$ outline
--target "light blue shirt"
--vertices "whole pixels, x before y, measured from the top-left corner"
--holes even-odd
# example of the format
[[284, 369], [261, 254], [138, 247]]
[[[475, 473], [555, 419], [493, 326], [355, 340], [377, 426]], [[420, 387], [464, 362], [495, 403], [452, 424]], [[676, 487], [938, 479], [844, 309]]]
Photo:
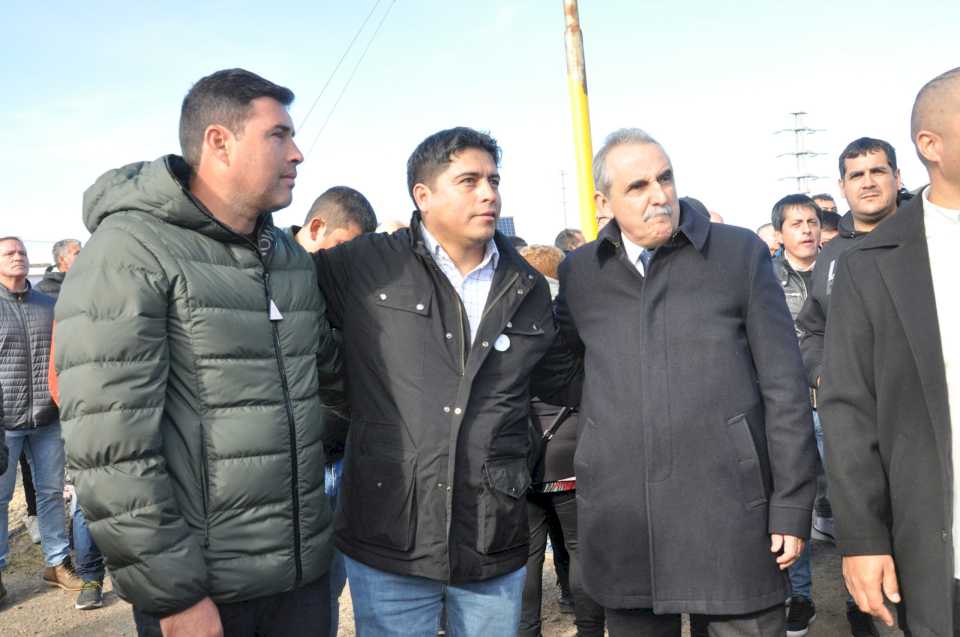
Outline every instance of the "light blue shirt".
[[421, 225], [424, 240], [431, 255], [460, 297], [466, 313], [470, 334], [470, 344], [472, 344], [476, 336], [490, 291], [500, 255], [493, 238], [487, 243], [483, 260], [472, 270], [463, 277], [456, 265], [443, 248], [427, 229], [425, 225]]

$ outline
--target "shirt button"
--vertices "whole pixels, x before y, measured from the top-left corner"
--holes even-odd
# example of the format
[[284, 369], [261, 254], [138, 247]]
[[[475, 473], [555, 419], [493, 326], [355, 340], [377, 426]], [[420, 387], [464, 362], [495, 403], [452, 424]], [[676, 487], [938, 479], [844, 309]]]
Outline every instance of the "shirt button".
[[385, 293], [381, 293], [379, 296], [380, 300], [385, 300], [387, 299], [387, 295]]
[[424, 310], [424, 304], [420, 303], [419, 302], [416, 306], [416, 308], [419, 312], [420, 311]]
[[946, 530], [945, 530], [941, 532], [941, 537], [942, 541], [946, 543], [947, 542], [949, 541], [950, 535]]
[[451, 410], [449, 406], [444, 406], [443, 408], [443, 412], [446, 413], [450, 413]]
[[487, 348], [489, 345], [488, 341], [482, 341], [481, 345], [483, 348]]
[[524, 290], [522, 289], [518, 289], [517, 292], [518, 295], [522, 295], [524, 292]]
[[450, 341], [453, 337], [452, 333], [449, 332], [445, 334], [445, 338]]
[[454, 409], [454, 413], [457, 415], [459, 415], [462, 413], [462, 409], [458, 407]]
[[377, 488], [381, 488], [382, 486], [382, 482], [377, 482]]

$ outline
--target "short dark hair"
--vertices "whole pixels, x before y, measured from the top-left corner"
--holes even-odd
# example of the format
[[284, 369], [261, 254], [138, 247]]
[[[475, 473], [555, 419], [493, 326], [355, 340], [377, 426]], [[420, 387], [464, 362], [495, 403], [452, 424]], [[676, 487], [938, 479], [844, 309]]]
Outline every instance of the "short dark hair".
[[416, 148], [410, 156], [407, 163], [407, 175], [408, 191], [416, 206], [413, 194], [414, 186], [418, 183], [431, 184], [438, 174], [444, 170], [457, 154], [466, 149], [474, 148], [487, 152], [493, 159], [496, 165], [500, 166], [501, 150], [495, 139], [488, 134], [466, 127], [456, 127], [437, 132], [424, 139]]
[[827, 200], [835, 204], [836, 203], [834, 199], [831, 194], [825, 193], [816, 194], [811, 196], [814, 201], [819, 200]]
[[893, 147], [888, 142], [878, 139], [866, 137], [862, 137], [851, 142], [841, 153], [839, 159], [839, 168], [841, 181], [845, 176], [846, 169], [845, 162], [848, 159], [859, 157], [872, 152], [883, 152], [892, 171], [897, 172], [897, 164], [896, 153]]
[[833, 231], [838, 230], [841, 219], [841, 215], [836, 212], [830, 211], [823, 211], [821, 218], [821, 229]]
[[262, 97], [271, 97], [286, 107], [294, 101], [294, 94], [290, 89], [273, 83], [254, 73], [238, 68], [218, 71], [199, 80], [193, 85], [185, 97], [181, 107], [179, 134], [182, 156], [194, 170], [199, 164], [203, 139], [206, 129], [213, 124], [223, 125], [236, 135], [242, 133], [253, 100]]
[[565, 253], [567, 253], [575, 249], [575, 244], [578, 240], [583, 238], [583, 234], [579, 229], [568, 228], [563, 230], [556, 236], [554, 245]]
[[771, 214], [771, 224], [776, 231], [782, 231], [782, 227], [785, 220], [785, 213], [786, 209], [797, 206], [806, 207], [813, 211], [817, 217], [819, 222], [822, 217], [822, 212], [810, 196], [803, 194], [791, 194], [782, 198], [774, 204]]
[[376, 216], [371, 204], [363, 194], [352, 188], [345, 186], [334, 186], [322, 193], [314, 202], [305, 219], [305, 225], [316, 217], [321, 217], [329, 229], [333, 230], [345, 227], [352, 224], [358, 226], [363, 234], [375, 231], [378, 224]]

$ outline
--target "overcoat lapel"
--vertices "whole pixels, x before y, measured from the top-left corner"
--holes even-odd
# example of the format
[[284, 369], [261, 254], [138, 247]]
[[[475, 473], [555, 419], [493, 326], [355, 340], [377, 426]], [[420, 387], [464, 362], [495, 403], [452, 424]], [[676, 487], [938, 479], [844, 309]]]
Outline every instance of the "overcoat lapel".
[[892, 249], [878, 256], [877, 261], [880, 271], [906, 335], [922, 385], [924, 397], [934, 429], [942, 466], [950, 475], [951, 461], [951, 438], [944, 364], [927, 244], [924, 231], [922, 197], [918, 196], [886, 223], [896, 223], [900, 231], [890, 245]]

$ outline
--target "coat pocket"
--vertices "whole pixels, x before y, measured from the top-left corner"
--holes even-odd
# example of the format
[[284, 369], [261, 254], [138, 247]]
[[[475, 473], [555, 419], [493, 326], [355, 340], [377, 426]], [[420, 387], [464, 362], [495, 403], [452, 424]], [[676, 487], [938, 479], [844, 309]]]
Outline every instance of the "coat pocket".
[[349, 493], [348, 497], [341, 499], [342, 507], [348, 509], [347, 518], [350, 524], [350, 532], [362, 542], [404, 552], [412, 550], [416, 534], [416, 515], [415, 478], [416, 460], [399, 460], [382, 456], [357, 453], [350, 460], [350, 474], [345, 476]]
[[529, 535], [525, 495], [531, 483], [526, 458], [520, 458], [490, 459], [483, 466], [483, 481], [479, 498], [478, 551], [484, 554], [492, 554], [516, 548], [528, 543]]
[[753, 509], [763, 505], [768, 501], [759, 457], [745, 413], [740, 414], [727, 421], [727, 434], [736, 457], [737, 465], [737, 474], [743, 503], [747, 509]]

